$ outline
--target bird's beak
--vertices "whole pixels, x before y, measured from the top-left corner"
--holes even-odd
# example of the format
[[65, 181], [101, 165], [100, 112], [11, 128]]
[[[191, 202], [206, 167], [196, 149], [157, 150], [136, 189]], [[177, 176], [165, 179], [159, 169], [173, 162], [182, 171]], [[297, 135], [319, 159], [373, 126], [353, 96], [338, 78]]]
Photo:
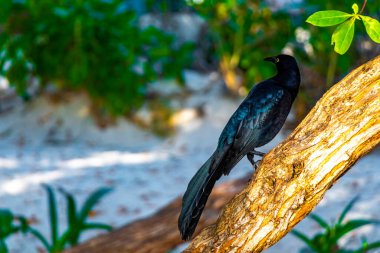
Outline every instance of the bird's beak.
[[276, 59], [276, 57], [268, 57], [264, 58], [264, 61], [267, 61], [275, 63], [277, 62]]

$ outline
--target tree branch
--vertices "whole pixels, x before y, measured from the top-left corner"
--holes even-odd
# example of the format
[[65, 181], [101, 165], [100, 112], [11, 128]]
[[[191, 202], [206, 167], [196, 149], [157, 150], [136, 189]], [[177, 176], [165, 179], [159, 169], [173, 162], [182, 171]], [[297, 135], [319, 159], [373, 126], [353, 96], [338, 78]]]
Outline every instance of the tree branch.
[[342, 80], [331, 88], [318, 102], [308, 115], [287, 139], [267, 154], [247, 187], [227, 204], [217, 222], [203, 230], [200, 235], [195, 238], [185, 252], [260, 252], [274, 244], [285, 235], [299, 222], [313, 210], [323, 197], [325, 193], [343, 174], [347, 172], [356, 161], [376, 146], [380, 141], [380, 57], [377, 58], [355, 69]]

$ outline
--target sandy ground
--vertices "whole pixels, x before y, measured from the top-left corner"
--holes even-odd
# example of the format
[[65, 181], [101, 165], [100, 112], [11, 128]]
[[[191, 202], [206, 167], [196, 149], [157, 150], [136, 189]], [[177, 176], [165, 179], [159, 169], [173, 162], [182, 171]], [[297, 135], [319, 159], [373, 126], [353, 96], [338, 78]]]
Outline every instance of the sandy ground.
[[[46, 195], [39, 184], [47, 183], [56, 187], [60, 186], [73, 193], [81, 204], [90, 192], [102, 186], [109, 186], [114, 189], [96, 208], [96, 215], [91, 220], [108, 223], [116, 227], [151, 214], [184, 192], [188, 182], [195, 172], [213, 151], [220, 133], [227, 120], [240, 102], [221, 97], [219, 88], [213, 88], [206, 91], [198, 91], [184, 102], [189, 106], [178, 118], [178, 133], [169, 138], [163, 139], [142, 130], [125, 120], [119, 120], [117, 125], [104, 130], [97, 129], [87, 113], [86, 101], [81, 98], [72, 99], [66, 105], [52, 105], [42, 97], [26, 105], [15, 108], [9, 112], [0, 114], [0, 208], [8, 208], [17, 214], [21, 214], [34, 220], [35, 224], [45, 235], [49, 234], [48, 227]], [[348, 216], [352, 218], [380, 218], [380, 178], [377, 173], [380, 161], [380, 150], [377, 149], [359, 161], [326, 195], [314, 212], [330, 220], [334, 219], [354, 196], [360, 194], [360, 200]], [[18, 235], [7, 241], [12, 253], [34, 253], [41, 245], [32, 237]], [[265, 252], [297, 252], [304, 245], [289, 234], [277, 244]], [[354, 235], [354, 239], [345, 239], [353, 245], [364, 235], [369, 241], [380, 240], [380, 227], [367, 226]], [[242, 177], [251, 167], [245, 158], [233, 171], [229, 178]], [[298, 225], [298, 229], [309, 234], [317, 232], [319, 227], [307, 219]], [[205, 103], [205, 116], [201, 118], [194, 116], [192, 106], [200, 101]], [[286, 136], [282, 131], [276, 139], [260, 150], [267, 151]], [[60, 207], [60, 221], [65, 224], [65, 207], [63, 199], [59, 197]], [[93, 236], [99, 232], [88, 232], [82, 239]]]

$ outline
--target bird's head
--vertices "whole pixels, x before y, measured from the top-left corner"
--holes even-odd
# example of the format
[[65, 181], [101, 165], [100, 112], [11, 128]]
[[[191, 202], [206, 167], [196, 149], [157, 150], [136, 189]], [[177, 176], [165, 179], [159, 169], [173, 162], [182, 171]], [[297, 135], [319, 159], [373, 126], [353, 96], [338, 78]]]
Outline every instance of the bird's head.
[[285, 86], [290, 89], [297, 90], [298, 93], [298, 87], [299, 89], [300, 79], [300, 74], [298, 66], [296, 61], [294, 57], [289, 55], [281, 54], [279, 55], [265, 58], [264, 60], [266, 61], [273, 62], [276, 66], [278, 74], [277, 74], [275, 78], [278, 79], [283, 86]]
[[297, 69], [298, 71], [298, 66], [296, 61], [294, 57], [289, 55], [281, 54], [276, 56], [270, 57], [268, 57], [263, 60], [267, 61], [272, 62], [276, 65], [278, 72], [286, 70]]

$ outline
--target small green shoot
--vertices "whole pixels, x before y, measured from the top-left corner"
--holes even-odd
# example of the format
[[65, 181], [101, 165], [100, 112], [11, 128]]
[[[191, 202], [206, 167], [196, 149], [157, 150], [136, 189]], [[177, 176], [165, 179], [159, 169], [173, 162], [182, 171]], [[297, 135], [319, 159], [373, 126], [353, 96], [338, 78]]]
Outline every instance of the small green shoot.
[[43, 236], [41, 232], [31, 227], [27, 230], [32, 234], [40, 241], [48, 252], [54, 253], [63, 251], [67, 245], [73, 246], [78, 244], [81, 235], [85, 230], [98, 229], [110, 231], [113, 227], [102, 223], [92, 223], [86, 221], [94, 207], [100, 200], [102, 198], [112, 190], [109, 188], [101, 188], [95, 191], [88, 197], [80, 210], [77, 210], [77, 205], [73, 195], [69, 193], [62, 188], [58, 191], [65, 196], [67, 207], [67, 229], [59, 236], [59, 223], [57, 209], [57, 201], [52, 187], [48, 185], [43, 185], [48, 195], [48, 205], [50, 222], [51, 238], [51, 243]]
[[67, 212], [69, 232], [70, 235], [68, 240], [71, 246], [77, 245], [79, 241], [81, 232], [85, 230], [95, 229], [108, 230], [108, 231], [112, 229], [112, 227], [108, 225], [100, 223], [88, 223], [86, 218], [90, 216], [90, 212], [94, 209], [93, 208], [99, 201], [102, 198], [112, 190], [109, 188], [101, 188], [95, 191], [88, 197], [80, 210], [76, 211], [76, 204], [74, 199], [72, 195], [61, 188], [60, 192], [65, 195], [67, 203]]
[[313, 238], [308, 238], [305, 234], [293, 229], [291, 233], [297, 237], [305, 243], [309, 247], [304, 252], [327, 253], [361, 253], [368, 252], [374, 249], [380, 248], [380, 241], [372, 243], [367, 243], [364, 238], [361, 247], [355, 250], [351, 250], [345, 249], [338, 244], [339, 240], [345, 235], [363, 226], [371, 224], [377, 224], [380, 222], [376, 220], [370, 220], [360, 219], [350, 220], [343, 222], [347, 214], [352, 208], [355, 203], [358, 199], [358, 197], [354, 197], [344, 209], [339, 217], [337, 222], [331, 225], [320, 217], [314, 214], [310, 214], [309, 218], [313, 219], [324, 231], [315, 235]]
[[352, 5], [353, 13], [351, 14], [344, 12], [335, 10], [319, 11], [313, 14], [307, 18], [306, 22], [307, 22], [315, 26], [324, 27], [330, 26], [339, 25], [334, 32], [332, 36], [331, 44], [334, 45], [334, 51], [342, 55], [347, 52], [352, 42], [354, 36], [355, 24], [355, 20], [362, 20], [365, 27], [367, 33], [372, 40], [377, 43], [380, 43], [380, 25], [379, 21], [368, 16], [361, 15], [366, 3], [366, 0], [360, 12], [359, 13], [359, 8], [356, 3]]

